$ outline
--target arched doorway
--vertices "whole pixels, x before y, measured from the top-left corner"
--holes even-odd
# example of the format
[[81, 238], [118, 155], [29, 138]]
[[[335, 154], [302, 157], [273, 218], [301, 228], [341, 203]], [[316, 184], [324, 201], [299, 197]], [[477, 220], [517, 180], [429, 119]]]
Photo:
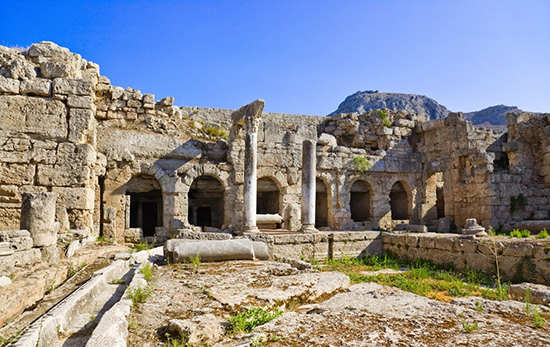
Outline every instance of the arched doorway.
[[224, 221], [224, 190], [222, 184], [216, 179], [210, 176], [200, 176], [192, 182], [188, 195], [188, 219], [189, 223], [196, 226], [207, 227], [222, 228]]
[[130, 202], [130, 209], [129, 224], [130, 228], [141, 228], [143, 232], [143, 237], [151, 236], [155, 236], [155, 228], [163, 225], [163, 207], [162, 192], [160, 184], [155, 177], [144, 175], [139, 175], [132, 178], [126, 185], [126, 194], [129, 198]]
[[280, 192], [278, 187], [275, 181], [269, 178], [266, 177], [258, 179], [257, 184], [257, 214], [280, 214]]
[[328, 208], [329, 204], [328, 199], [327, 186], [321, 179], [317, 178], [316, 181], [316, 198], [315, 221], [315, 227], [324, 227], [328, 226]]
[[359, 180], [354, 182], [350, 190], [350, 205], [351, 217], [354, 222], [360, 222], [367, 221], [371, 218], [372, 214], [372, 198], [370, 186], [365, 180]]
[[390, 193], [390, 197], [391, 215], [393, 220], [405, 220], [409, 218], [409, 208], [408, 195], [402, 183], [398, 181], [392, 187]]

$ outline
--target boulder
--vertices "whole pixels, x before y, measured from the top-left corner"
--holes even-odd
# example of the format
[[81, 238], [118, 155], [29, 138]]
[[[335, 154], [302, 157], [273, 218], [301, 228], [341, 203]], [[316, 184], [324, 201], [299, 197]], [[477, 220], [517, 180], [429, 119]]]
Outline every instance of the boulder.
[[178, 319], [174, 319], [170, 320], [167, 329], [170, 332], [185, 338], [188, 345], [193, 346], [198, 346], [209, 345], [219, 340], [224, 334], [224, 329], [222, 325], [224, 321], [220, 318], [212, 314], [204, 314], [206, 315], [197, 316], [190, 319], [186, 319], [182, 320]]

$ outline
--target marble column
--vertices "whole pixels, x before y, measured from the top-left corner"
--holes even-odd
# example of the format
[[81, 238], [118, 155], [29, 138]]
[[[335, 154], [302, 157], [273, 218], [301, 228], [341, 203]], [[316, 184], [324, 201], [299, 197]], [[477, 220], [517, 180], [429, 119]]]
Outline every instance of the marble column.
[[302, 178], [301, 217], [302, 225], [301, 232], [318, 232], [315, 228], [315, 218], [316, 196], [316, 143], [310, 140], [304, 140], [303, 144], [302, 159]]
[[250, 233], [259, 231], [256, 225], [257, 183], [257, 133], [254, 131], [249, 131], [247, 130], [245, 141], [245, 159], [244, 182], [244, 232]]
[[[256, 225], [257, 181], [257, 134], [260, 122], [261, 115], [265, 104], [264, 100], [260, 99], [242, 107], [230, 115], [233, 123], [233, 129], [243, 129], [245, 134], [244, 142], [245, 142], [244, 168], [243, 211], [243, 217], [242, 230], [237, 230], [236, 234], [253, 233], [258, 233], [259, 231]], [[237, 143], [236, 138], [232, 137], [230, 142]], [[232, 136], [239, 133], [232, 130]]]

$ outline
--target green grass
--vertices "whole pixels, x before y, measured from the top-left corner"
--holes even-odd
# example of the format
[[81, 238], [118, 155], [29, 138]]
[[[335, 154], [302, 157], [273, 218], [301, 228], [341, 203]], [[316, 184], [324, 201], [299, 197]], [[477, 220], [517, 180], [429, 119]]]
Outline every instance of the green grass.
[[467, 322], [465, 318], [463, 312], [461, 315], [462, 320], [462, 324], [463, 328], [466, 333], [470, 333], [474, 331], [478, 328], [478, 323], [476, 322], [473, 323], [475, 324], [469, 325]]
[[546, 229], [544, 229], [540, 231], [536, 237], [536, 239], [545, 239], [549, 238], [549, 237], [548, 233]]
[[148, 250], [153, 248], [153, 245], [148, 243], [149, 242], [141, 242], [137, 244], [136, 244], [133, 246], [135, 250], [135, 251], [139, 251]]
[[143, 266], [140, 270], [140, 271], [143, 275], [145, 280], [148, 281], [152, 278], [153, 268], [152, 264], [149, 262], [147, 262], [147, 264]]
[[152, 295], [153, 291], [151, 288], [147, 287], [135, 287], [129, 289], [127, 295], [128, 297], [132, 302], [134, 306], [139, 303], [145, 303], [150, 296]]
[[525, 229], [524, 230], [514, 229], [510, 234], [510, 238], [516, 237], [517, 238], [528, 238], [530, 235], [530, 231]]
[[201, 265], [199, 253], [198, 255], [198, 252], [196, 256], [191, 256], [190, 259], [189, 259], [194, 268], [195, 272], [199, 269]]
[[112, 242], [111, 240], [102, 236], [98, 236], [96, 240], [98, 242], [104, 242], [108, 243]]
[[[420, 295], [449, 302], [452, 298], [476, 295], [480, 295], [488, 299], [499, 300], [505, 300], [508, 296], [508, 285], [497, 286], [494, 279], [470, 268], [459, 272], [435, 266], [426, 261], [416, 261], [412, 263], [402, 262], [387, 254], [383, 256], [373, 255], [360, 259], [344, 258], [340, 260], [327, 260], [324, 266], [315, 267], [322, 271], [339, 271], [348, 275], [353, 283], [372, 282], [395, 287]], [[396, 274], [363, 275], [362, 272], [379, 270], [384, 268], [399, 269], [405, 267], [408, 271]]]
[[257, 307], [255, 308], [251, 308], [235, 314], [230, 317], [229, 322], [228, 334], [249, 333], [256, 327], [264, 324], [280, 316], [283, 313], [277, 308]]
[[183, 336], [178, 339], [174, 338], [168, 334], [165, 334], [165, 335], [167, 342], [162, 345], [164, 347], [188, 347], [189, 345], [187, 341], [187, 337]]

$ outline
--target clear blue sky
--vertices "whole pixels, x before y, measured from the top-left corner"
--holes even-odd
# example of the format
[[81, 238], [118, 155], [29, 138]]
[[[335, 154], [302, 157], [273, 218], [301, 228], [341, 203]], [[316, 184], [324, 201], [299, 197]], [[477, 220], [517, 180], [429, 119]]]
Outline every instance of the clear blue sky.
[[236, 108], [258, 98], [266, 99], [266, 111], [323, 115], [333, 112], [346, 96], [359, 90], [378, 89], [382, 91], [422, 94], [433, 98], [453, 111], [471, 111], [497, 104], [513, 105], [529, 111], [550, 112], [550, 0], [503, 0], [429, 1], [399, 0], [353, 1], [307, 0], [241, 1], [28, 1], [4, 0], [0, 20], [0, 45], [25, 46], [44, 40], [53, 41], [100, 65], [102, 74], [110, 78], [114, 85], [136, 88], [145, 93], [154, 93], [157, 97], [174, 96], [178, 105], [227, 108]]

